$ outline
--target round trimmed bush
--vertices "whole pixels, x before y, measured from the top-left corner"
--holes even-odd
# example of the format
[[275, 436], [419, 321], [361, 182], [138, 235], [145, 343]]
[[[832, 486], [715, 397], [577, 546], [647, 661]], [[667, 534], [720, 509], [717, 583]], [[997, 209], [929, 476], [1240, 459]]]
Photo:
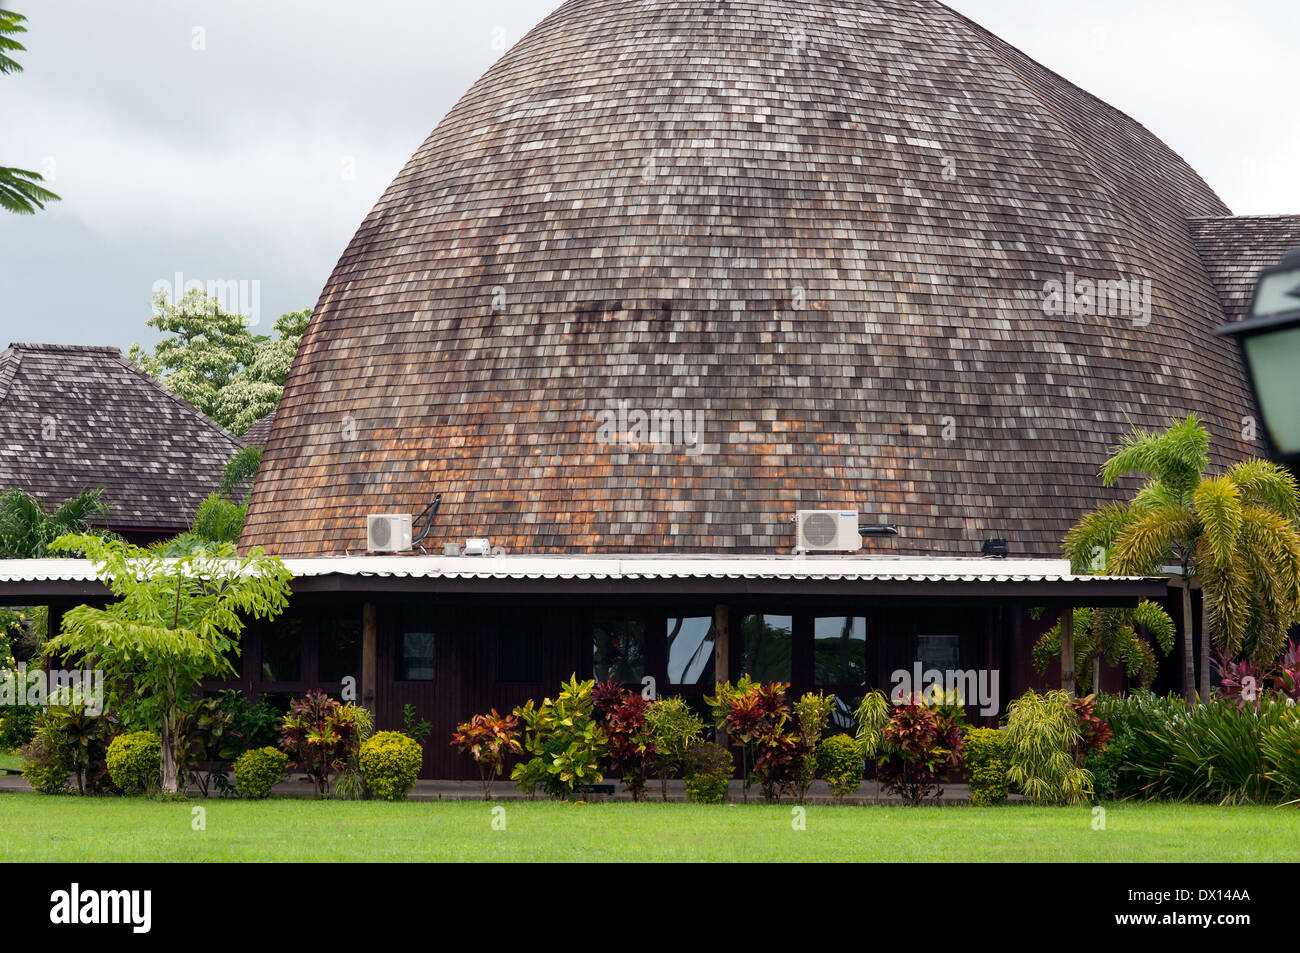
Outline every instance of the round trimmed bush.
[[274, 786], [283, 780], [289, 760], [285, 753], [270, 746], [244, 752], [236, 761], [233, 768], [236, 780], [236, 789], [242, 797], [255, 799], [269, 797]]
[[862, 782], [864, 774], [864, 759], [861, 748], [857, 741], [846, 734], [838, 734], [821, 741], [816, 750], [817, 766], [823, 777], [830, 785], [835, 798], [841, 798], [856, 791]]
[[369, 789], [380, 799], [392, 801], [403, 800], [414, 785], [423, 763], [423, 752], [420, 744], [404, 733], [388, 731], [376, 733], [361, 745], [359, 763], [361, 773]]
[[106, 764], [113, 783], [125, 795], [137, 795], [143, 793], [151, 793], [159, 788], [161, 780], [160, 758], [161, 748], [159, 736], [151, 731], [138, 731], [118, 735], [109, 745], [106, 756]]
[[685, 784], [688, 800], [703, 804], [717, 804], [725, 801], [729, 783], [734, 771], [734, 761], [730, 752], [715, 743], [705, 743], [688, 749], [685, 760]]
[[1009, 790], [1008, 771], [1010, 763], [1007, 735], [1002, 731], [996, 729], [972, 728], [967, 731], [962, 750], [963, 764], [972, 795], [972, 804], [979, 806], [991, 806], [1005, 801]]

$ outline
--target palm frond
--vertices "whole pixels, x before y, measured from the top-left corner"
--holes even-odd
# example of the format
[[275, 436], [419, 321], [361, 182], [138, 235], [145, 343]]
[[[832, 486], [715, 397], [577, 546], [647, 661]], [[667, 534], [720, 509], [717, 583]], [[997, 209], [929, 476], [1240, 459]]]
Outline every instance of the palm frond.
[[1272, 462], [1255, 458], [1236, 463], [1227, 472], [1226, 477], [1239, 489], [1243, 503], [1272, 509], [1294, 521], [1300, 513], [1300, 485], [1288, 469]]
[[1195, 519], [1191, 513], [1178, 507], [1160, 506], [1139, 514], [1116, 538], [1112, 564], [1116, 572], [1128, 575], [1141, 575], [1158, 572], [1172, 555], [1175, 545], [1195, 538]]
[[0, 207], [16, 214], [33, 214], [39, 209], [44, 209], [46, 203], [60, 200], [60, 196], [36, 184], [45, 180], [39, 173], [8, 167], [0, 167]]
[[1229, 564], [1235, 555], [1242, 519], [1242, 507], [1239, 491], [1234, 483], [1226, 476], [1202, 480], [1192, 493], [1192, 503], [1202, 529], [1199, 541], [1204, 546], [1198, 546], [1198, 563], [1203, 573], [1206, 565], [1200, 561], [1208, 557], [1219, 567]]

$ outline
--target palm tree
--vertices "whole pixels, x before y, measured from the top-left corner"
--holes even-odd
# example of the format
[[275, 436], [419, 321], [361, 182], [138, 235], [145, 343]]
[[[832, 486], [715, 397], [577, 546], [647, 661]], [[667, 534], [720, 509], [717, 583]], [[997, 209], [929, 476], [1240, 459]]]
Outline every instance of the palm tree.
[[[56, 511], [48, 512], [36, 498], [19, 489], [11, 489], [0, 494], [0, 559], [45, 558], [49, 544], [62, 535], [88, 532], [89, 522], [93, 517], [106, 513], [111, 506], [102, 499], [103, 489], [83, 491], [65, 502]], [[106, 536], [112, 535], [99, 530], [93, 535]]]
[[[45, 203], [60, 200], [59, 196], [38, 184], [45, 180], [41, 174], [20, 169], [0, 166], [0, 207], [17, 214], [33, 214], [39, 209], [44, 209]], [[25, 47], [13, 37], [26, 32], [26, 16], [0, 8], [0, 75], [22, 72], [22, 66], [8, 54], [14, 52], [25, 52]]]
[[1107, 572], [1129, 575], [1159, 575], [1165, 566], [1176, 566], [1182, 581], [1183, 694], [1191, 702], [1196, 698], [1191, 582], [1198, 581], [1203, 592], [1205, 628], [1201, 649], [1200, 696], [1209, 698], [1210, 637], [1231, 656], [1244, 654], [1259, 662], [1271, 662], [1281, 651], [1290, 628], [1300, 617], [1300, 535], [1294, 522], [1300, 509], [1300, 489], [1288, 470], [1257, 458], [1240, 462], [1218, 476], [1207, 476], [1209, 436], [1194, 414], [1161, 433], [1134, 431], [1121, 442], [1100, 470], [1104, 485], [1113, 486], [1126, 476], [1145, 475], [1148, 480], [1128, 503], [1109, 504], [1084, 517], [1067, 535], [1064, 548], [1077, 570], [1090, 565], [1104, 552]]

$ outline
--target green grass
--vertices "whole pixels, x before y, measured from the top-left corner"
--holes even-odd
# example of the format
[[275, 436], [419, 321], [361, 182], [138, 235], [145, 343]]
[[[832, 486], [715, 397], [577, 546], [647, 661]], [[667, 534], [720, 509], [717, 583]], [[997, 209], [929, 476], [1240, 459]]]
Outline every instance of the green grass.
[[0, 768], [6, 768], [18, 770], [22, 769], [22, 759], [16, 754], [10, 752], [0, 751]]
[[[412, 803], [194, 800], [181, 802], [0, 793], [0, 861], [665, 861], [1264, 861], [1300, 861], [1300, 811], [1293, 808], [1126, 804], [1107, 807], [1105, 831], [1094, 830], [1092, 808], [1000, 807], [807, 807], [805, 830], [793, 830], [791, 806], [710, 806], [618, 803], [571, 805], [542, 802], [416, 802]], [[503, 807], [507, 830], [492, 830], [493, 807]], [[194, 808], [204, 808], [206, 831], [192, 830]]]

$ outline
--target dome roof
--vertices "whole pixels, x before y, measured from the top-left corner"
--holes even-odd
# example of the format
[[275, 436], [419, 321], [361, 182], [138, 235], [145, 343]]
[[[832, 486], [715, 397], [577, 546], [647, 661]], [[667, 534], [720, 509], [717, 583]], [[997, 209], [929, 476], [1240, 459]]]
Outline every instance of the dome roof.
[[[1232, 346], [1208, 335], [1224, 316], [1186, 221], [1231, 214], [1193, 170], [1145, 129], [934, 0], [569, 0], [492, 67], [439, 124], [364, 220], [324, 288], [275, 418], [242, 542], [285, 554], [312, 555], [364, 550], [366, 513], [419, 512], [437, 492], [443, 497], [427, 547], [482, 536], [512, 552], [788, 552], [796, 509], [858, 508], [864, 521], [897, 524], [901, 537], [868, 545], [905, 554], [977, 554], [984, 537], [1008, 537], [1013, 553], [1055, 555], [1068, 525], [1106, 497], [1095, 475], [1109, 448], [1130, 427], [1163, 428], [1174, 415], [1201, 414], [1220, 453], [1239, 456], [1247, 391]], [[1114, 281], [1105, 314], [1048, 283]]]

